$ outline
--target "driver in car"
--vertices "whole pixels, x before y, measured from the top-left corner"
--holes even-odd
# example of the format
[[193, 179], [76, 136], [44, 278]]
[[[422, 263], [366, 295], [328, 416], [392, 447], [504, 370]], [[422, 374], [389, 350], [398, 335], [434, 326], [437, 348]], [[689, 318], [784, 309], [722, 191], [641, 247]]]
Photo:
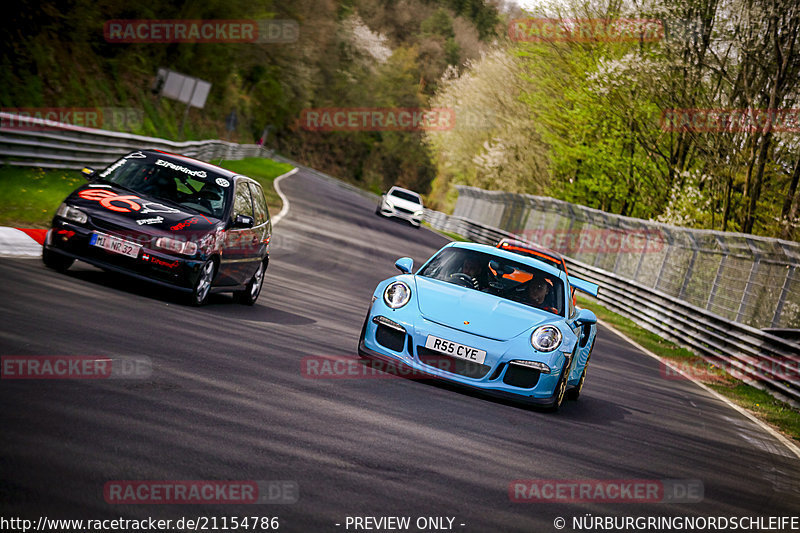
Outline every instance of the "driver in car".
[[555, 312], [554, 308], [550, 306], [550, 302], [547, 302], [547, 297], [551, 291], [554, 283], [546, 277], [540, 274], [534, 276], [528, 283], [526, 293], [527, 299], [526, 303], [542, 309]]
[[480, 261], [476, 256], [470, 255], [465, 258], [459, 271], [469, 277], [474, 289], [479, 290], [481, 289], [481, 284], [479, 280], [482, 276], [482, 270]]

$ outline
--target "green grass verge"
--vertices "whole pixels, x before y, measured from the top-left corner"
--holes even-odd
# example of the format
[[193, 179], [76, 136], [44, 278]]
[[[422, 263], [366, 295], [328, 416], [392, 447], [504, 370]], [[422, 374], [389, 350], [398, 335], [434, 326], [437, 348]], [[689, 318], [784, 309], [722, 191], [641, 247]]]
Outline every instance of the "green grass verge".
[[67, 195], [85, 181], [79, 171], [63, 170], [48, 170], [36, 168], [5, 166], [1, 166], [0, 171], [0, 226], [31, 228], [48, 228], [57, 208]]
[[[48, 228], [53, 216], [63, 199], [85, 181], [79, 171], [7, 166], [0, 166], [0, 226], [27, 228]], [[250, 158], [237, 161], [225, 161], [219, 166], [253, 178], [261, 183], [266, 195], [270, 212], [273, 216], [281, 210], [281, 202], [272, 185], [274, 179], [292, 169], [291, 165], [280, 163], [264, 158]]]
[[429, 223], [423, 221], [422, 224], [426, 227], [454, 241], [464, 242], [468, 242], [468, 240], [462, 236], [457, 234], [433, 228]]
[[723, 371], [714, 367], [692, 352], [639, 327], [631, 320], [606, 309], [595, 300], [578, 294], [578, 304], [593, 311], [600, 320], [610, 325], [656, 355], [675, 362], [679, 368], [685, 369], [695, 378], [734, 403], [746, 409], [790, 438], [796, 443], [800, 444], [800, 413], [788, 405], [776, 399], [768, 393], [746, 384]]

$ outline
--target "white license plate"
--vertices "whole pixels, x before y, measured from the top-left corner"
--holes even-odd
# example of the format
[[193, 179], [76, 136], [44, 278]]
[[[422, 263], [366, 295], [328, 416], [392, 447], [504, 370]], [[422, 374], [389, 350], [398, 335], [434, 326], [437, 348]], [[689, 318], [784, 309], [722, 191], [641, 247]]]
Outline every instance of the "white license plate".
[[486, 356], [486, 351], [473, 348], [468, 346], [443, 339], [428, 334], [426, 341], [425, 347], [453, 357], [476, 363], [483, 364]]
[[90, 244], [112, 252], [134, 258], [138, 257], [141, 246], [126, 240], [101, 233], [94, 233], [90, 240]]

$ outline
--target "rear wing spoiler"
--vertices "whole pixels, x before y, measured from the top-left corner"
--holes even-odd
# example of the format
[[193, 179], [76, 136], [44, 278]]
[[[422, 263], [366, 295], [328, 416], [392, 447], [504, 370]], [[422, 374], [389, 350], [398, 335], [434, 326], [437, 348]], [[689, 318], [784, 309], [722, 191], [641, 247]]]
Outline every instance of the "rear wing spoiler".
[[569, 281], [573, 288], [596, 297], [598, 293], [599, 286], [597, 284], [578, 278], [570, 276]]

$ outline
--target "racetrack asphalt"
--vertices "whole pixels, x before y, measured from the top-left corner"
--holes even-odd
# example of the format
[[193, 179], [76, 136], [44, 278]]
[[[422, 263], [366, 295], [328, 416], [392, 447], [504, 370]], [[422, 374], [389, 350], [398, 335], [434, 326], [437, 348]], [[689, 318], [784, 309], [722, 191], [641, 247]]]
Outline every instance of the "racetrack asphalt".
[[[389, 516], [427, 517], [452, 517], [455, 531], [556, 531], [553, 520], [563, 516], [572, 532], [572, 516], [760, 517], [800, 515], [800, 461], [772, 436], [688, 380], [670, 379], [658, 364], [601, 325], [583, 395], [554, 414], [526, 408], [440, 384], [378, 374], [378, 378], [321, 379], [302, 371], [307, 357], [356, 358], [356, 345], [373, 289], [379, 281], [395, 274], [394, 260], [410, 255], [417, 266], [447, 241], [434, 232], [376, 216], [372, 201], [302, 170], [280, 184], [292, 207], [276, 229], [263, 292], [254, 308], [235, 304], [229, 295], [212, 295], [210, 305], [199, 309], [185, 306], [175, 294], [78, 263], [64, 275], [48, 270], [36, 259], [0, 258], [0, 355], [144, 357], [152, 361], [152, 375], [138, 379], [86, 380], [0, 380], [0, 516], [33, 518], [146, 518], [278, 516], [281, 531], [346, 531], [346, 517]], [[297, 503], [264, 505], [220, 504], [189, 505], [109, 504], [103, 496], [106, 483], [116, 480], [288, 480], [298, 484]], [[681, 480], [703, 488], [694, 502], [512, 502], [508, 491], [513, 480], [628, 480]]]

